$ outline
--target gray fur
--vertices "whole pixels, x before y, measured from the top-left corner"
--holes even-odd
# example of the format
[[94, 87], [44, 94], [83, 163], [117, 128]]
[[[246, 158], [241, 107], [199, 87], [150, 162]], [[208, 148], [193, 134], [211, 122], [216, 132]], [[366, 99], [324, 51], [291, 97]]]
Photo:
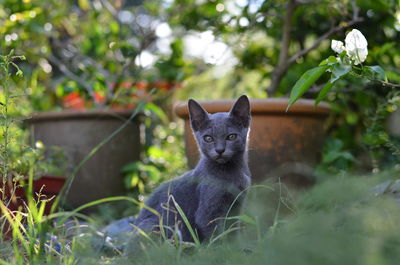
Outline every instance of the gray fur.
[[[172, 197], [183, 210], [191, 225], [197, 233], [201, 241], [209, 239], [212, 234], [220, 225], [236, 197], [250, 185], [250, 173], [247, 161], [247, 142], [250, 120], [250, 107], [248, 97], [243, 95], [236, 102], [229, 113], [221, 113], [209, 114], [194, 100], [189, 100], [189, 109], [191, 126], [201, 154], [200, 160], [194, 169], [177, 178], [164, 183], [151, 194], [145, 204], [159, 213], [163, 219], [163, 224], [180, 233], [182, 241], [194, 241], [175, 207]], [[133, 224], [147, 232], [158, 231], [160, 222], [159, 217], [143, 207]], [[243, 193], [234, 206], [231, 214], [237, 214], [244, 197]], [[167, 229], [167, 235], [171, 237], [171, 232]], [[204, 137], [212, 136], [212, 141], [208, 138]], [[236, 135], [228, 139], [229, 135]]]

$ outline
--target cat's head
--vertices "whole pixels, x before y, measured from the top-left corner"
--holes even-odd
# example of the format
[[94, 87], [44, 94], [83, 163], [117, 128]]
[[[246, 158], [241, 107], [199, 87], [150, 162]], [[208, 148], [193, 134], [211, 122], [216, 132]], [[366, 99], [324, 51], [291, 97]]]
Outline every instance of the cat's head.
[[226, 163], [239, 155], [243, 155], [246, 149], [246, 144], [251, 117], [250, 112], [250, 105], [248, 97], [242, 94], [235, 103], [230, 112], [221, 112], [213, 114], [210, 114], [206, 111], [194, 100], [190, 99], [188, 103], [190, 123], [200, 150], [206, 157], [220, 164]]

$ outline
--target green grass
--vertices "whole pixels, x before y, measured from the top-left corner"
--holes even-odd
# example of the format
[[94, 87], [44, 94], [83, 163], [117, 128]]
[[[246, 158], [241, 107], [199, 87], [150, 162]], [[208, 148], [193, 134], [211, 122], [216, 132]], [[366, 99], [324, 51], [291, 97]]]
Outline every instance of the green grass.
[[[335, 177], [320, 183], [293, 199], [288, 191], [278, 184], [268, 184], [266, 188], [250, 188], [242, 215], [234, 218], [241, 221], [242, 225], [230, 227], [220, 234], [214, 235], [212, 240], [201, 244], [188, 244], [172, 239], [168, 240], [161, 236], [157, 238], [146, 235], [139, 240], [127, 237], [127, 251], [123, 253], [108, 253], [92, 248], [91, 241], [93, 236], [90, 232], [72, 238], [63, 238], [62, 227], [58, 230], [48, 226], [48, 220], [57, 217], [68, 217], [76, 215], [79, 209], [68, 213], [57, 213], [52, 216], [46, 217], [41, 214], [41, 204], [29, 204], [29, 211], [26, 216], [17, 213], [13, 220], [13, 240], [0, 242], [0, 264], [169, 264], [297, 264], [352, 264], [396, 264], [400, 258], [400, 202], [395, 199], [396, 185], [392, 185], [390, 190], [383, 188], [372, 190], [380, 183], [400, 177], [400, 172], [388, 172], [379, 176]], [[59, 236], [59, 241], [69, 244], [70, 251], [65, 250], [59, 254], [41, 245], [47, 242], [39, 237], [46, 231], [51, 231]], [[24, 217], [28, 224], [23, 229], [19, 223]], [[128, 199], [120, 197], [106, 199], [105, 201]], [[98, 201], [84, 207], [104, 202]]]

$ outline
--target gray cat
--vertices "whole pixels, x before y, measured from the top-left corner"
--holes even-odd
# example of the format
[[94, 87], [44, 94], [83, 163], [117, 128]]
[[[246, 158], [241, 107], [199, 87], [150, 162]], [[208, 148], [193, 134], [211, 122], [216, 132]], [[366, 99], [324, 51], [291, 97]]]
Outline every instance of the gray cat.
[[[236, 102], [229, 113], [221, 113], [209, 114], [194, 100], [190, 99], [188, 103], [191, 126], [201, 154], [200, 160], [194, 169], [177, 178], [164, 183], [150, 195], [145, 204], [159, 213], [162, 218], [163, 225], [171, 229], [165, 229], [168, 238], [172, 235], [171, 230], [177, 231], [183, 241], [193, 242], [193, 238], [176, 207], [176, 204], [180, 206], [198, 237], [202, 241], [209, 239], [214, 232], [220, 228], [231, 206], [230, 215], [237, 214], [244, 197], [244, 192], [238, 197], [238, 195], [250, 185], [251, 179], [247, 159], [247, 141], [251, 116], [250, 115], [250, 105], [247, 96], [243, 95]], [[160, 230], [160, 217], [144, 207], [136, 218], [127, 218], [110, 225], [102, 231], [112, 236], [116, 232], [120, 233], [122, 228], [127, 229], [135, 226], [147, 232], [156, 232]], [[237, 196], [238, 200], [234, 203]]]

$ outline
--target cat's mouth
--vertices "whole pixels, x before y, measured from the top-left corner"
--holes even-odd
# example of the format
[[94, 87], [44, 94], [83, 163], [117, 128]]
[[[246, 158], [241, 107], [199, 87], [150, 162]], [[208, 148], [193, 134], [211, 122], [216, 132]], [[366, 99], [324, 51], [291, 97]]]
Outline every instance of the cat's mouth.
[[222, 164], [226, 163], [229, 159], [230, 158], [222, 155], [217, 155], [214, 159], [217, 163]]

